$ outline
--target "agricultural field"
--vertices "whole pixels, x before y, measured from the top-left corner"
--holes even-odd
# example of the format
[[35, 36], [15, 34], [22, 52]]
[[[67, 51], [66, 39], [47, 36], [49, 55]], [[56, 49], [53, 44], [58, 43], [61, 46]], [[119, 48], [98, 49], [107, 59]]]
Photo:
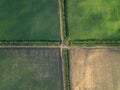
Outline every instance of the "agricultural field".
[[120, 90], [120, 48], [114, 47], [112, 48], [78, 48], [70, 49], [69, 54], [70, 52], [70, 72], [71, 86], [71, 90]]
[[60, 34], [59, 15], [58, 0], [11, 0], [0, 0], [0, 40], [24, 40], [43, 41], [51, 40], [51, 41], [55, 40], [60, 40], [60, 37], [59, 32]]
[[60, 51], [57, 47], [56, 49], [50, 48], [0, 48], [0, 90], [63, 90], [63, 86], [62, 69], [62, 64], [60, 55]]
[[105, 40], [120, 40], [120, 4], [120, 0], [64, 0], [66, 1], [65, 4], [67, 20], [68, 27], [67, 28], [69, 35], [68, 34], [69, 40], [72, 40]]

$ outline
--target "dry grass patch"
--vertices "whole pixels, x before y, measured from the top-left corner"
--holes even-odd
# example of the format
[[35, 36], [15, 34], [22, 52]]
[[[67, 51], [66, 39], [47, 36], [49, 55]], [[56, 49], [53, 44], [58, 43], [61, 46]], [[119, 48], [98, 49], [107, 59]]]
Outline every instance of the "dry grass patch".
[[71, 82], [71, 86], [72, 90], [120, 90], [120, 57], [120, 48], [93, 48], [95, 49], [87, 48], [78, 48], [76, 49], [71, 49], [70, 52], [70, 62], [71, 66], [70, 68]]

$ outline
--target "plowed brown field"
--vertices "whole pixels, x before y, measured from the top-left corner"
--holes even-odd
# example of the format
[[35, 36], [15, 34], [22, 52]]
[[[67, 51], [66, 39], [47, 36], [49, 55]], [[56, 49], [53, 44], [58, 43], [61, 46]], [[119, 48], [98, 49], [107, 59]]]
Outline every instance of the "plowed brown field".
[[78, 48], [76, 49], [71, 49], [70, 52], [70, 61], [71, 67], [70, 65], [71, 83], [71, 90], [120, 90], [120, 48], [100, 48], [102, 49], [97, 48], [93, 49], [87, 48]]

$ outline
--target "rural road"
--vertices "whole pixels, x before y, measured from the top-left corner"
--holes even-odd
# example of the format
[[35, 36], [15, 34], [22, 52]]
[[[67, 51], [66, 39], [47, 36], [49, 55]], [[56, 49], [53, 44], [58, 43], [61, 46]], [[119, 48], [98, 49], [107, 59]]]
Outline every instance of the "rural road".
[[58, 0], [59, 6], [59, 10], [60, 24], [60, 34], [61, 42], [60, 49], [60, 53], [62, 61], [62, 67], [63, 77], [63, 81], [64, 87], [63, 85], [64, 89], [65, 90], [65, 83], [64, 79], [65, 81], [64, 70], [64, 63], [63, 52], [64, 42], [63, 33], [63, 29], [62, 16], [63, 15], [62, 12], [61, 2], [62, 1]]

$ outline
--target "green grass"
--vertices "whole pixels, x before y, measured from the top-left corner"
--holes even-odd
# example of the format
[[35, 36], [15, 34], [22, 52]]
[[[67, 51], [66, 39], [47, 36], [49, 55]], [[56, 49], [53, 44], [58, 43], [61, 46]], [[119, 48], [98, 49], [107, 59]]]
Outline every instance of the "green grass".
[[58, 0], [11, 0], [13, 1], [7, 0], [0, 0], [0, 40], [60, 40], [59, 33], [59, 16], [58, 11], [59, 13], [58, 6]]
[[59, 49], [41, 48], [0, 48], [0, 90], [63, 90], [63, 84], [62, 73], [62, 69], [60, 53], [59, 54], [60, 50]]
[[6, 41], [0, 41], [0, 46], [59, 46], [60, 44], [60, 42], [58, 41], [12, 41], [6, 40], [8, 41], [4, 40]]
[[67, 20], [69, 35], [69, 40], [98, 40], [96, 39], [103, 40], [120, 40], [120, 4], [120, 0], [65, 0], [67, 12]]
[[64, 63], [64, 76], [65, 86], [65, 90], [71, 90], [70, 87], [70, 70], [69, 57], [69, 51], [67, 49], [63, 49], [63, 53]]
[[65, 45], [74, 46], [120, 46], [120, 41], [108, 41], [100, 40], [102, 41], [98, 40], [83, 40], [79, 41], [81, 40], [77, 41], [73, 40], [75, 41], [70, 41]]

